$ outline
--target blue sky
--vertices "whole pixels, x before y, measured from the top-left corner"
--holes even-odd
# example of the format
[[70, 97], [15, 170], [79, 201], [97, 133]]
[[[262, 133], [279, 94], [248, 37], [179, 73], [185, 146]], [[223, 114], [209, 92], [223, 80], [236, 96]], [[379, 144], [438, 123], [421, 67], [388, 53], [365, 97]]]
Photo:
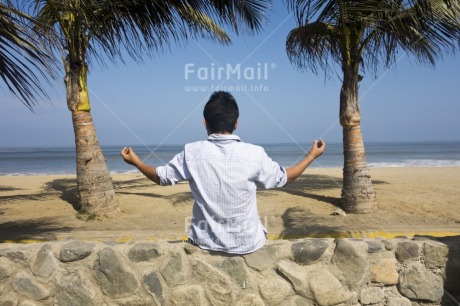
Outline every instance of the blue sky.
[[[284, 49], [287, 34], [295, 25], [294, 18], [277, 2], [268, 22], [261, 34], [238, 37], [232, 32], [233, 45], [223, 46], [204, 40], [191, 41], [184, 47], [172, 47], [170, 53], [160, 54], [154, 58], [147, 58], [139, 65], [129, 60], [124, 64], [107, 63], [107, 67], [103, 69], [95, 63], [90, 67], [89, 86], [93, 116], [101, 145], [136, 145], [181, 144], [202, 139], [207, 136], [202, 124], [202, 109], [216, 85], [223, 89], [231, 89], [240, 106], [240, 125], [236, 132], [245, 141], [259, 143], [309, 143], [320, 136], [329, 142], [341, 142], [342, 130], [338, 122], [340, 81], [336, 75], [326, 80], [323, 74], [302, 73], [290, 64]], [[389, 70], [382, 68], [376, 76], [367, 73], [360, 86], [363, 140], [377, 142], [431, 141], [435, 140], [460, 141], [460, 78], [458, 74], [460, 63], [458, 57], [446, 57], [433, 69], [421, 66], [402, 51], [398, 54], [397, 65]], [[35, 115], [2, 88], [0, 95], [0, 147], [37, 146], [72, 146], [74, 142], [70, 113], [67, 109], [63, 81], [57, 80], [50, 91], [51, 102], [38, 105]], [[241, 71], [240, 79], [233, 73], [233, 79], [227, 80], [224, 72], [218, 80], [218, 67], [237, 69], [239, 64]], [[214, 68], [214, 79], [210, 78]], [[188, 91], [197, 87], [199, 91]]]

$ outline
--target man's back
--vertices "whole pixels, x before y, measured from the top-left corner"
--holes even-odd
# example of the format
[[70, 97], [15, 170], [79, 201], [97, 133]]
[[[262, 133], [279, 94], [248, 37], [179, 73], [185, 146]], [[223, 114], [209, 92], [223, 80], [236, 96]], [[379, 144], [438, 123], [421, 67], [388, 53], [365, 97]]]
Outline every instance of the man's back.
[[189, 237], [201, 247], [207, 249], [220, 250], [230, 253], [249, 253], [263, 246], [265, 242], [265, 230], [260, 221], [257, 209], [256, 190], [259, 184], [265, 188], [282, 187], [286, 182], [285, 170], [267, 156], [263, 148], [240, 141], [239, 137], [235, 135], [211, 134], [206, 141], [201, 141], [185, 145], [184, 151], [179, 154], [169, 163], [164, 167], [158, 167], [157, 172], [160, 177], [166, 179], [161, 181], [162, 186], [172, 184], [178, 181], [188, 180], [195, 200], [192, 223], [189, 232]]

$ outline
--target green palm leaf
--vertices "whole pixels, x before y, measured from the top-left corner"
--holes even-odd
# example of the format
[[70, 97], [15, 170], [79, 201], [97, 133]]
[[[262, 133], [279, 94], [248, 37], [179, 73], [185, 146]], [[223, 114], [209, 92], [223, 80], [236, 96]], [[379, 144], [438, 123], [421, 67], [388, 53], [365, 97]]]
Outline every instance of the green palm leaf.
[[337, 37], [339, 34], [336, 28], [325, 23], [319, 22], [314, 22], [309, 24], [300, 26], [290, 31], [287, 38], [286, 47], [287, 53], [289, 58], [298, 68], [302, 69], [311, 68], [316, 74], [319, 68], [325, 71], [329, 69], [328, 57], [330, 56], [336, 60], [340, 57], [340, 49], [337, 43], [339, 41]]
[[36, 0], [37, 21], [46, 26], [40, 30], [49, 37], [53, 28], [60, 36], [63, 48], [83, 57], [93, 57], [102, 62], [104, 54], [111, 60], [119, 58], [123, 59], [122, 48], [126, 50], [129, 56], [137, 60], [141, 60], [144, 53], [151, 55], [168, 50], [173, 45], [182, 44], [190, 38], [201, 37], [226, 44], [230, 43], [230, 39], [222, 27], [227, 25], [236, 31], [260, 31], [262, 23], [266, 20], [266, 12], [270, 2], [266, 1], [170, 1], [126, 0], [88, 0], [84, 1], [70, 0]]
[[31, 110], [36, 103], [38, 99], [48, 97], [42, 86], [42, 81], [46, 82], [56, 67], [52, 57], [43, 47], [40, 41], [31, 30], [35, 22], [33, 19], [13, 6], [12, 1], [2, 1], [0, 4], [0, 77], [7, 89], [17, 97], [26, 106]]
[[376, 70], [380, 65], [389, 66], [395, 63], [397, 53], [402, 50], [414, 56], [420, 62], [434, 65], [435, 61], [447, 53], [454, 53], [460, 47], [460, 1], [441, 0], [403, 1], [399, 0], [337, 1], [287, 0], [288, 8], [294, 12], [297, 18], [298, 28], [293, 30], [288, 36], [286, 45], [289, 58], [293, 64], [301, 69], [311, 68], [316, 73], [320, 67], [323, 71], [329, 72], [333, 63], [341, 65], [351, 59], [346, 56], [355, 56], [355, 65], [361, 65], [362, 69], [370, 68]]

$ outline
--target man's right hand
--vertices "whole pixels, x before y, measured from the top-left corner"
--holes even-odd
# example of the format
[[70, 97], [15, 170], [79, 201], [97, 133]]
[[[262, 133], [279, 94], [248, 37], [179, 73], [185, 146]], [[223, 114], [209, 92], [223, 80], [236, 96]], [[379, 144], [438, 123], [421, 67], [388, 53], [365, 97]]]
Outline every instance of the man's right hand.
[[287, 173], [287, 185], [293, 181], [302, 174], [309, 165], [318, 157], [323, 154], [325, 149], [326, 145], [324, 141], [320, 139], [321, 140], [314, 140], [313, 144], [308, 153], [303, 160], [296, 164], [286, 169]]
[[142, 162], [133, 150], [132, 148], [128, 147], [124, 147], [121, 151], [121, 155], [123, 158], [125, 162], [136, 167], [148, 178], [158, 184], [160, 184], [160, 179], [156, 173], [156, 167], [147, 165]]
[[326, 144], [323, 140], [319, 139], [321, 140], [315, 140], [312, 145], [307, 155], [311, 156], [314, 159], [322, 155], [325, 150], [326, 146]]
[[124, 147], [121, 151], [121, 155], [126, 163], [127, 163], [136, 167], [140, 167], [138, 166], [142, 164], [142, 162], [136, 154], [132, 148], [128, 147]]

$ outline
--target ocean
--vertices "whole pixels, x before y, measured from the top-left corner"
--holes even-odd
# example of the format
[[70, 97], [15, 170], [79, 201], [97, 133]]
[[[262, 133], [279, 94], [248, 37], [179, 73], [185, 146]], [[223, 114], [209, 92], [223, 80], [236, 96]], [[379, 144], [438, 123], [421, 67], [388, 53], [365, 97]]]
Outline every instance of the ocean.
[[[366, 143], [366, 154], [369, 167], [429, 167], [460, 166], [460, 142], [434, 142], [400, 143], [371, 143]], [[75, 152], [73, 147], [23, 147], [21, 148], [0, 148], [0, 175], [33, 175], [56, 174], [75, 174]], [[283, 166], [291, 166], [300, 160], [305, 154], [305, 149], [296, 144], [271, 144], [265, 145], [261, 144], [271, 158]], [[183, 145], [169, 145], [160, 147], [154, 146], [147, 147], [143, 146], [133, 146], [135, 151], [144, 162], [158, 166], [166, 163], [176, 154], [182, 150]], [[343, 166], [342, 143], [328, 143], [326, 152], [310, 166], [317, 168], [334, 168]], [[136, 172], [137, 170], [123, 162], [120, 154], [121, 146], [101, 146], [109, 169], [112, 173], [123, 173]]]

